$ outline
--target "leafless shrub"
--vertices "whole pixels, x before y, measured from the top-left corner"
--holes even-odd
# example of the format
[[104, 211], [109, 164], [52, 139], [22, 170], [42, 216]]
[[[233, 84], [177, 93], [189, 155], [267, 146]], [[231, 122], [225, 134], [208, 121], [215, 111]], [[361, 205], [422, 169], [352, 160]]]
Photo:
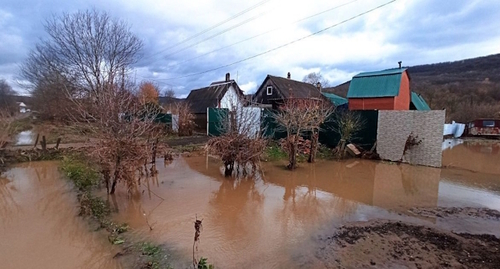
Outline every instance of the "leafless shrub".
[[181, 136], [191, 136], [195, 127], [194, 118], [195, 118], [191, 111], [191, 108], [190, 103], [186, 102], [179, 102], [175, 104], [174, 115], [175, 113], [178, 117], [177, 121], [178, 129], [178, 135]]
[[12, 121], [13, 123], [13, 117], [9, 115], [11, 114], [9, 112], [1, 111], [0, 112], [0, 149], [5, 147], [10, 140]]
[[86, 102], [80, 103], [79, 100], [74, 100], [81, 114], [80, 118], [84, 119], [96, 140], [92, 145], [91, 155], [102, 166], [103, 174], [113, 175], [105, 178], [109, 193], [114, 194], [117, 182], [124, 181], [130, 192], [134, 191], [138, 180], [134, 177], [137, 169], [148, 164], [148, 159], [153, 158], [155, 144], [159, 135], [158, 127], [154, 121], [160, 110], [155, 106], [142, 105], [136, 96], [126, 90], [115, 87], [110, 87], [100, 91], [91, 106], [87, 106]]
[[357, 134], [364, 128], [366, 123], [359, 113], [352, 111], [345, 111], [334, 114], [334, 123], [333, 131], [339, 134], [340, 138], [339, 144], [337, 147], [337, 151], [336, 153], [339, 158], [345, 158], [347, 150], [346, 145], [350, 143], [357, 138]]
[[321, 124], [330, 116], [333, 111], [333, 107], [329, 104], [321, 100], [309, 99], [288, 99], [282, 104], [277, 112], [272, 115], [279, 127], [281, 129], [287, 133], [286, 144], [285, 150], [286, 148], [289, 158], [289, 163], [287, 167], [291, 170], [295, 169], [297, 164], [297, 149], [300, 138], [303, 135], [307, 132], [311, 132], [311, 147], [309, 159], [310, 162], [314, 162], [318, 146], [319, 129]]
[[267, 142], [260, 134], [260, 121], [256, 114], [260, 114], [260, 108], [245, 107], [235, 103], [229, 110], [228, 115], [221, 115], [222, 122], [218, 128], [222, 135], [213, 138], [208, 141], [207, 146], [208, 152], [216, 156], [220, 157], [224, 164], [225, 168], [225, 176], [231, 176], [236, 165], [243, 169], [236, 169], [236, 176], [241, 172], [245, 175], [247, 173], [246, 166], [250, 164], [254, 173], [260, 160], [260, 155], [264, 152]]

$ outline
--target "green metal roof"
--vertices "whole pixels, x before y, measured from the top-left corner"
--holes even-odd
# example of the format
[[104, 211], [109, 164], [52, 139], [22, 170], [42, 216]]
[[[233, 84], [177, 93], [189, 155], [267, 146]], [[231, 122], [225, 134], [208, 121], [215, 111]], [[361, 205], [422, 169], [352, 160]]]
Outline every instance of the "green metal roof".
[[399, 95], [400, 86], [402, 74], [407, 68], [398, 68], [394, 69], [390, 69], [381, 71], [360, 73], [352, 78], [347, 95], [347, 98], [365, 98], [388, 97], [393, 97]]
[[414, 92], [412, 92], [411, 95], [411, 101], [414, 106], [415, 106], [416, 110], [420, 110], [424, 111], [427, 110], [431, 110], [429, 106], [423, 98], [422, 96]]
[[340, 106], [345, 104], [349, 102], [348, 101], [346, 98], [344, 98], [332, 93], [322, 93], [325, 97], [329, 99], [335, 106]]

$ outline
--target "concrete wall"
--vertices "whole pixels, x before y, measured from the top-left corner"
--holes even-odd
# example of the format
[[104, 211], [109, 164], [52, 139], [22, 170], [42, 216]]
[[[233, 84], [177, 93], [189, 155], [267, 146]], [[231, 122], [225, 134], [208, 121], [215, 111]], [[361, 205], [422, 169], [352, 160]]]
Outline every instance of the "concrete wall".
[[445, 119], [445, 110], [436, 110], [432, 111], [379, 111], [377, 137], [377, 152], [383, 160], [399, 161], [402, 157], [404, 151], [406, 140], [412, 132], [414, 136], [418, 136], [418, 140], [423, 140], [420, 144], [407, 151], [402, 161], [406, 163], [436, 167], [441, 167], [442, 155], [443, 126]]

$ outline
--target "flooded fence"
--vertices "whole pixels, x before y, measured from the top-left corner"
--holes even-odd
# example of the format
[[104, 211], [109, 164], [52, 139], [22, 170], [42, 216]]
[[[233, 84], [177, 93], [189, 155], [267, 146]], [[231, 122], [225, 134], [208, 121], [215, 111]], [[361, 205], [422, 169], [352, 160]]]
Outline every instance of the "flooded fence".
[[[378, 115], [378, 111], [374, 110], [368, 111], [354, 111], [360, 116], [363, 123], [363, 127], [353, 140], [351, 142], [366, 150], [370, 150], [376, 142], [377, 136]], [[320, 143], [332, 148], [338, 146], [340, 139], [340, 135], [334, 130], [338, 129], [338, 124], [334, 119], [336, 115], [332, 115], [320, 126], [319, 139]], [[262, 136], [278, 140], [286, 137], [286, 133], [280, 128], [272, 116], [275, 111], [271, 109], [264, 109], [262, 113], [261, 124]], [[306, 138], [309, 135], [305, 134]]]
[[[444, 117], [445, 111], [389, 111], [368, 110], [364, 111], [352, 111], [361, 117], [364, 126], [361, 130], [351, 142], [364, 149], [369, 151], [375, 144], [377, 152], [382, 159], [386, 160], [402, 162], [419, 165], [437, 167], [441, 167], [442, 144]], [[339, 144], [340, 136], [336, 131], [338, 128], [337, 123], [334, 119], [335, 115], [332, 115], [321, 127], [319, 135], [319, 142], [329, 147], [335, 147]], [[261, 128], [264, 136], [277, 140], [286, 137], [286, 132], [282, 131], [272, 117], [274, 110], [267, 109], [263, 111]], [[419, 143], [410, 149], [405, 149], [410, 135]]]

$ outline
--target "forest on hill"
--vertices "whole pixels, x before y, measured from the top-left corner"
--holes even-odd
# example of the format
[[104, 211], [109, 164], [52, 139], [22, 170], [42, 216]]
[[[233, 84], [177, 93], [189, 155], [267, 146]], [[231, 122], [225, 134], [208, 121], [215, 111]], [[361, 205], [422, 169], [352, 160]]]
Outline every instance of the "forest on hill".
[[[411, 79], [411, 90], [422, 95], [432, 109], [446, 109], [446, 118], [447, 122], [453, 121], [462, 122], [467, 122], [476, 118], [487, 117], [493, 117], [500, 118], [500, 54], [496, 54], [487, 56], [451, 62], [446, 62], [408, 67], [408, 71]], [[345, 97], [348, 89], [350, 81], [325, 90], [339, 95]]]

